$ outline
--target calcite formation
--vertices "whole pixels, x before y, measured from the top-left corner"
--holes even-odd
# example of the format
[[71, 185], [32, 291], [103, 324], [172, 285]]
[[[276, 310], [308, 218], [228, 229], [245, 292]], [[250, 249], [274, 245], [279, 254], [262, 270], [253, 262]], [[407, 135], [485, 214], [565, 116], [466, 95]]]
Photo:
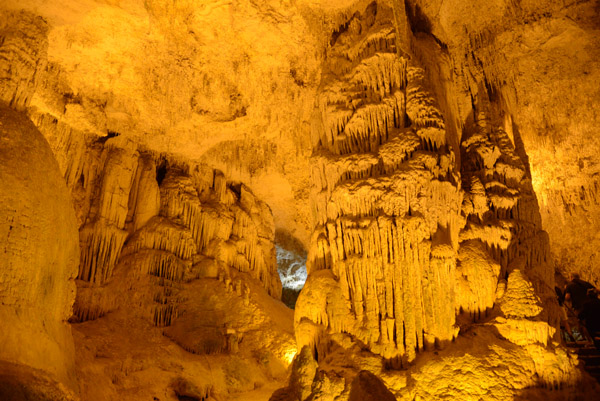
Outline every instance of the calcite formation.
[[[547, 234], [541, 229], [541, 219], [528, 168], [513, 131], [507, 132], [502, 120], [507, 118], [484, 87], [472, 93], [472, 112], [462, 128], [459, 164], [441, 113], [427, 91], [424, 76], [410, 55], [410, 45], [402, 40], [398, 24], [394, 30], [390, 10], [370, 4], [363, 12], [357, 12], [333, 35], [331, 50], [322, 78], [313, 173], [313, 213], [315, 224], [309, 260], [309, 279], [299, 299], [295, 316], [298, 346], [309, 346], [322, 366], [313, 386], [313, 397], [351, 397], [365, 364], [350, 357], [362, 347], [383, 358], [369, 361], [367, 369], [383, 378], [399, 399], [483, 396], [487, 399], [513, 399], [516, 391], [531, 385], [527, 371], [536, 371], [537, 385], [555, 388], [576, 381], [573, 361], [553, 345], [560, 316], [554, 293], [554, 275]], [[449, 354], [460, 348], [455, 315], [465, 314], [471, 322], [486, 321], [499, 335], [493, 342], [495, 351], [479, 351], [483, 360], [462, 360], [447, 377], [418, 363], [411, 367], [419, 351], [449, 346]], [[449, 380], [469, 381], [463, 370], [512, 351], [513, 343], [523, 348], [521, 358], [499, 368], [504, 369], [512, 364], [522, 370], [515, 381], [507, 385], [495, 378], [478, 378], [478, 390], [454, 389]], [[432, 391], [420, 374], [422, 368], [441, 384]], [[393, 373], [389, 367], [408, 367], [408, 373]], [[489, 336], [487, 329], [473, 329], [473, 335]], [[430, 366], [442, 366], [445, 362], [435, 357]], [[407, 377], [420, 377], [415, 385], [405, 381]], [[380, 62], [387, 55], [395, 64]], [[392, 68], [396, 81], [386, 76]]]
[[82, 207], [90, 211], [80, 229], [81, 261], [78, 278], [80, 288], [74, 314], [81, 321], [100, 317], [120, 303], [105, 288], [117, 272], [123, 275], [131, 275], [127, 282], [138, 282], [140, 274], [156, 277], [154, 293], [147, 295], [148, 313], [156, 326], [169, 326], [172, 317], [177, 315], [177, 287], [194, 279], [209, 277], [229, 277], [229, 268], [246, 273], [263, 284], [268, 293], [277, 298], [281, 297], [281, 284], [276, 271], [273, 240], [274, 227], [268, 206], [256, 198], [244, 184], [228, 183], [222, 173], [201, 165], [178, 165], [163, 159], [155, 160], [150, 153], [139, 152], [130, 142], [113, 146], [120, 139], [114, 138], [97, 147], [97, 158], [91, 159], [101, 164], [78, 168], [90, 173], [87, 179], [80, 179], [73, 183], [73, 191], [82, 190], [92, 193], [92, 205]]
[[[425, 92], [423, 71], [398, 51], [392, 11], [372, 3], [361, 16], [353, 16], [332, 39], [333, 44], [323, 74], [319, 100], [320, 123], [315, 129], [318, 140], [313, 159], [313, 209], [315, 224], [309, 258], [311, 275], [321, 269], [330, 270], [337, 290], [331, 290], [331, 296], [340, 296], [338, 300], [324, 300], [325, 309], [311, 305], [312, 299], [304, 299], [310, 292], [313, 281], [308, 282], [306, 290], [300, 297], [295, 318], [299, 327], [312, 323], [322, 325], [323, 329], [352, 334], [376, 353], [388, 359], [413, 361], [416, 351], [453, 339], [457, 332], [454, 324], [453, 285], [462, 196], [460, 190], [453, 151], [447, 146], [444, 122], [431, 97]], [[306, 338], [299, 328], [299, 346], [316, 343], [317, 339]]]
[[4, 327], [0, 332], [0, 398], [15, 399], [294, 400], [591, 399], [598, 386], [577, 367], [578, 359], [561, 345], [558, 327], [562, 314], [555, 299], [555, 278], [575, 270], [597, 285], [597, 157], [599, 48], [597, 2], [418, 0], [250, 0], [110, 0], [0, 1], [0, 135], [0, 225], [6, 257], [0, 263], [0, 311]]
[[[557, 268], [566, 278], [571, 271], [581, 272], [585, 278], [597, 284], [595, 244], [598, 218], [596, 195], [597, 147], [596, 136], [590, 133], [597, 131], [599, 115], [594, 105], [598, 98], [597, 88], [600, 42], [597, 32], [598, 9], [595, 1], [571, 2], [555, 2], [551, 1], [521, 2], [499, 1], [491, 5], [477, 2], [449, 1], [440, 2], [416, 0], [409, 2], [408, 11], [415, 36], [414, 47], [419, 59], [427, 60], [428, 68], [439, 71], [436, 78], [438, 91], [447, 93], [449, 100], [445, 105], [445, 115], [458, 123], [467, 118], [470, 108], [470, 93], [476, 93], [480, 84], [486, 86], [500, 109], [506, 113], [503, 125], [523, 147], [521, 154], [526, 154], [534, 188], [538, 199], [544, 228], [550, 236], [551, 250]], [[432, 48], [440, 48], [439, 56], [432, 57]]]
[[0, 191], [0, 248], [2, 255], [0, 263], [0, 319], [3, 325], [0, 334], [0, 398], [17, 400], [20, 394], [33, 399], [42, 399], [45, 393], [61, 395], [69, 400], [78, 393], [75, 371], [73, 338], [67, 320], [70, 316], [75, 295], [74, 279], [78, 263], [78, 248], [77, 227], [72, 203], [47, 141], [23, 113], [18, 113], [2, 104], [0, 108], [0, 179], [2, 187]]

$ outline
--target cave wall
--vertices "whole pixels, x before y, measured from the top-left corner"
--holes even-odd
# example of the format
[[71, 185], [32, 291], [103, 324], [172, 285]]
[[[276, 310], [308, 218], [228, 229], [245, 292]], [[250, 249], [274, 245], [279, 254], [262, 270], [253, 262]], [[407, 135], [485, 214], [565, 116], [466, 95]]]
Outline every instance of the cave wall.
[[75, 293], [74, 279], [79, 261], [78, 250], [77, 225], [71, 199], [47, 141], [24, 114], [15, 111], [2, 104], [0, 110], [0, 219], [1, 252], [0, 271], [0, 319], [3, 325], [0, 336], [0, 397], [4, 399], [17, 399], [21, 396], [36, 399], [71, 399], [79, 392], [75, 373], [74, 348], [71, 328], [67, 322], [71, 314]]
[[550, 310], [549, 325], [556, 326], [556, 303], [553, 299], [554, 278], [546, 233], [541, 230], [541, 220], [528, 169], [512, 139], [502, 126], [503, 116], [484, 91], [474, 101], [460, 139], [461, 164], [457, 165], [452, 142], [458, 142], [446, 131], [444, 118], [430, 94], [425, 74], [410, 54], [411, 42], [396, 36], [392, 9], [372, 3], [364, 12], [355, 14], [333, 34], [322, 78], [315, 131], [317, 145], [313, 153], [313, 215], [315, 226], [309, 258], [309, 272], [317, 278], [310, 280], [299, 300], [296, 317], [299, 346], [308, 345], [318, 348], [322, 332], [344, 332], [356, 337], [372, 351], [389, 359], [396, 358], [410, 362], [418, 351], [453, 340], [458, 331], [454, 324], [455, 311], [465, 311], [478, 318], [495, 305], [498, 282], [505, 280], [512, 271], [519, 269], [533, 282]]
[[[203, 159], [233, 179], [243, 181], [272, 207], [278, 229], [287, 230], [308, 248], [312, 227], [309, 203], [312, 105], [331, 33], [358, 8], [367, 6], [368, 1], [301, 1], [293, 6], [264, 1], [225, 7], [211, 2], [195, 7], [192, 0], [167, 7], [158, 2], [117, 1], [112, 3], [85, 1], [77, 6], [31, 0], [4, 3], [3, 37], [11, 37], [3, 51], [16, 68], [5, 68], [5, 101], [28, 105], [29, 113], [47, 121], [57, 119], [62, 127], [101, 137], [109, 131], [126, 135], [155, 151]], [[598, 1], [570, 2], [497, 1], [491, 7], [461, 2], [411, 1], [406, 3], [408, 20], [403, 29], [415, 56], [424, 68], [441, 112], [446, 116], [450, 144], [457, 149], [472, 106], [471, 97], [483, 90], [504, 112], [503, 128], [522, 145], [517, 148], [529, 160], [534, 188], [539, 200], [545, 230], [550, 234], [554, 259], [563, 274], [576, 270], [595, 282], [596, 184], [595, 132], [599, 121], [594, 106], [597, 97]], [[134, 55], [146, 54], [152, 65]], [[241, 77], [244, 86], [233, 82], [233, 76]], [[13, 34], [26, 30], [27, 36]]]
[[[457, 127], [463, 126], [468, 119], [471, 97], [484, 91], [505, 115], [503, 125], [529, 162], [533, 187], [539, 202], [544, 230], [549, 233], [553, 260], [558, 271], [564, 275], [576, 271], [591, 282], [598, 283], [596, 236], [598, 220], [596, 193], [597, 145], [595, 133], [599, 125], [598, 113], [594, 105], [599, 97], [597, 82], [600, 46], [598, 18], [600, 9], [597, 1], [571, 2], [496, 1], [492, 4], [439, 1], [407, 1], [407, 8], [412, 27], [416, 34], [413, 46], [418, 57], [431, 60], [427, 65], [439, 65], [428, 71], [442, 70], [436, 84], [436, 92], [451, 95], [454, 99], [444, 106], [446, 114], [451, 115]], [[430, 59], [431, 48], [437, 48], [438, 56]], [[464, 18], [475, 14], [478, 18]]]
[[[478, 395], [487, 399], [515, 399], [528, 387], [558, 389], [580, 381], [577, 370], [559, 345], [558, 328], [561, 314], [554, 293], [554, 270], [548, 234], [544, 230], [527, 154], [513, 116], [494, 85], [484, 78], [456, 76], [446, 45], [433, 37], [407, 33], [406, 26], [415, 24], [414, 17], [396, 2], [393, 11], [380, 2], [359, 9], [334, 30], [321, 78], [313, 137], [313, 219], [315, 226], [309, 257], [309, 278], [299, 298], [295, 315], [298, 346], [310, 350], [313, 356], [294, 365], [289, 384], [271, 399], [286, 400], [298, 396], [351, 398], [365, 369], [381, 379], [398, 399], [469, 398]], [[492, 368], [499, 376], [471, 379], [467, 371], [487, 371], [486, 362], [498, 357], [505, 361]], [[474, 360], [463, 354], [464, 347], [477, 349]], [[505, 368], [513, 371], [509, 381], [499, 379]], [[424, 350], [434, 351], [433, 356], [418, 356]], [[520, 348], [518, 360], [509, 355]], [[392, 63], [381, 62], [388, 54]]]
[[[20, 85], [21, 91], [28, 91], [28, 112], [46, 120], [56, 119], [66, 129], [79, 131], [83, 135], [104, 136], [108, 131], [117, 132], [158, 153], [166, 153], [189, 159], [200, 159], [221, 170], [231, 179], [245, 182], [263, 199], [268, 199], [279, 228], [287, 230], [307, 246], [309, 235], [309, 211], [300, 200], [309, 200], [307, 145], [310, 141], [308, 127], [316, 78], [320, 67], [320, 46], [300, 11], [286, 4], [267, 1], [226, 4], [188, 0], [167, 5], [160, 1], [85, 1], [74, 5], [69, 1], [48, 2], [35, 0], [20, 2], [3, 1], [2, 6], [11, 17], [6, 19], [7, 30], [31, 32], [12, 49], [38, 67], [35, 96], [31, 88]], [[30, 52], [27, 37], [37, 45], [46, 42], [47, 52]], [[34, 35], [36, 27], [28, 19], [37, 19], [44, 32]]]
[[[81, 247], [80, 267], [77, 281], [79, 289], [74, 311], [77, 322], [100, 317], [123, 303], [117, 287], [123, 286], [149, 309], [143, 313], [157, 326], [168, 326], [178, 313], [178, 288], [194, 279], [205, 278], [230, 277], [229, 269], [246, 273], [262, 284], [265, 290], [276, 299], [281, 298], [281, 284], [277, 271], [274, 243], [274, 225], [270, 209], [264, 202], [256, 198], [244, 184], [228, 182], [221, 172], [203, 165], [180, 163], [139, 149], [126, 138], [117, 137], [91, 143], [85, 157], [70, 155], [69, 160], [82, 161], [81, 166], [68, 165], [67, 170], [76, 172], [74, 181], [67, 181], [74, 195], [81, 194], [77, 209], [81, 217], [79, 234]], [[155, 277], [154, 290], [137, 288], [135, 283], [141, 279], [139, 275]]]

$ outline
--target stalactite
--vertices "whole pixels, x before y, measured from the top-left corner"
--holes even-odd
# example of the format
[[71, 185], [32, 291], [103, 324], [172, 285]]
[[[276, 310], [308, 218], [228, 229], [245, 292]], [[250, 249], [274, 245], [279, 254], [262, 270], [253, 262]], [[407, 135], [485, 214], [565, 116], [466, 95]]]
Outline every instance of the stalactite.
[[[297, 322], [311, 322], [329, 333], [348, 333], [388, 360], [413, 360], [418, 352], [439, 342], [452, 340], [457, 332], [454, 322], [454, 272], [462, 196], [459, 188], [446, 178], [454, 179], [454, 156], [447, 146], [443, 120], [432, 99], [423, 89], [423, 71], [397, 55], [389, 40], [394, 34], [387, 16], [378, 11], [376, 24], [360, 33], [345, 32], [343, 41], [332, 48], [332, 54], [353, 55], [364, 58], [352, 60], [348, 70], [341, 72], [331, 67], [322, 79], [319, 109], [324, 123], [320, 136], [321, 147], [314, 150], [312, 176], [316, 184], [312, 196], [315, 226], [308, 263], [310, 275], [296, 307]], [[377, 41], [377, 51], [361, 51], [373, 38], [387, 38]], [[315, 346], [328, 341], [309, 337], [299, 343]], [[309, 295], [326, 301], [308, 302]], [[335, 281], [324, 275], [320, 271], [332, 273]]]
[[154, 306], [153, 313], [153, 324], [159, 327], [163, 327], [171, 325], [172, 320], [174, 320], [177, 316], [177, 310], [176, 306], [172, 305], [158, 305]]
[[[152, 155], [121, 144], [108, 143], [100, 150], [101, 156], [97, 160], [101, 164], [93, 190], [98, 200], [89, 208], [88, 223], [81, 230], [81, 262], [78, 280], [95, 284], [77, 297], [76, 316], [81, 321], [100, 317], [115, 306], [115, 302], [107, 303], [93, 293], [100, 294], [113, 279], [115, 270], [120, 271], [117, 280], [124, 280], [123, 275], [132, 274], [132, 280], [143, 280], [147, 275], [150, 285], [137, 288], [142, 304], [147, 303], [149, 319], [156, 326], [169, 326], [178, 313], [178, 288], [186, 282], [200, 276], [194, 272], [194, 264], [200, 257], [209, 257], [226, 266], [249, 274], [260, 282], [272, 296], [281, 297], [281, 284], [277, 271], [273, 241], [274, 225], [269, 208], [245, 186], [227, 182], [222, 173], [199, 166], [171, 163], [166, 158], [156, 161]], [[157, 177], [157, 163], [164, 171]], [[159, 299], [155, 295], [158, 289], [164, 296]]]
[[80, 246], [81, 252], [80, 267], [78, 279], [101, 284], [111, 277], [112, 271], [117, 261], [127, 236], [126, 232], [117, 228], [111, 227], [105, 227], [101, 229], [95, 226], [86, 226], [80, 232]]
[[150, 249], [166, 251], [175, 255], [181, 259], [190, 260], [197, 251], [196, 244], [189, 231], [180, 229], [181, 227], [162, 217], [155, 217], [143, 228], [134, 234], [128, 242], [128, 246], [123, 251], [123, 255], [135, 253], [143, 249]]
[[[463, 179], [471, 183], [462, 209], [468, 222], [460, 234], [460, 239], [463, 243], [459, 252], [460, 264], [457, 274], [458, 285], [463, 288], [456, 307], [471, 313], [491, 308], [497, 300], [495, 287], [498, 280], [509, 274], [515, 281], [514, 269], [520, 269], [526, 276], [518, 276], [521, 281], [534, 283], [535, 292], [548, 300], [546, 321], [557, 321], [558, 314], [553, 289], [553, 276], [548, 256], [549, 252], [547, 235], [542, 231], [539, 209], [527, 171], [509, 136], [492, 117], [490, 101], [481, 94], [475, 105], [474, 126], [473, 132], [463, 139]], [[526, 343], [530, 333], [534, 342], [546, 343], [555, 331], [544, 322], [519, 319], [515, 321], [508, 316], [508, 320], [502, 320], [499, 324], [504, 335], [518, 343]], [[528, 326], [525, 332], [529, 334], [523, 334], [516, 326]], [[519, 303], [533, 296], [528, 293]], [[474, 269], [475, 260], [480, 265], [480, 269]], [[507, 295], [499, 300], [505, 304]]]

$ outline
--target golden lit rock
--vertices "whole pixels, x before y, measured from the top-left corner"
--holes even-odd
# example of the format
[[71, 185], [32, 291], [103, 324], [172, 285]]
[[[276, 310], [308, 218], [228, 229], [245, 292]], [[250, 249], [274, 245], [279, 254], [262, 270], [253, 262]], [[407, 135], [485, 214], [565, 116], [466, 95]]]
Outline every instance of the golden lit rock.
[[24, 114], [13, 111], [5, 105], [0, 105], [0, 177], [2, 188], [0, 192], [0, 228], [2, 257], [0, 264], [0, 319], [3, 323], [0, 335], [0, 396], [5, 400], [22, 394], [38, 400], [46, 393], [60, 399], [68, 399], [78, 392], [75, 369], [73, 340], [67, 320], [70, 316], [75, 293], [74, 279], [78, 263], [77, 227], [71, 200], [48, 143]]
[[2, 114], [0, 232], [5, 232], [5, 257], [0, 268], [0, 310], [5, 328], [0, 333], [0, 398], [110, 400], [434, 400], [593, 399], [598, 387], [573, 349], [564, 345], [559, 323], [565, 320], [554, 290], [571, 271], [598, 285], [598, 164], [600, 41], [597, 2], [418, 0], [234, 0], [21, 0], [0, 2], [0, 95]]

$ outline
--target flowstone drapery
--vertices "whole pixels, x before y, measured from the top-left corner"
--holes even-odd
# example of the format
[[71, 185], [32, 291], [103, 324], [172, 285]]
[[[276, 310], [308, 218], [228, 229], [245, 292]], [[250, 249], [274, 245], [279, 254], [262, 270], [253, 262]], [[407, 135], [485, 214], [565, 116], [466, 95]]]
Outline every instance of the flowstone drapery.
[[[305, 335], [303, 327], [315, 324], [325, 330], [350, 333], [368, 346], [370, 350], [398, 363], [414, 360], [416, 352], [439, 342], [451, 341], [458, 332], [454, 324], [454, 274], [462, 198], [453, 151], [447, 144], [443, 118], [426, 90], [424, 72], [405, 56], [397, 56], [397, 43], [391, 10], [373, 3], [363, 14], [352, 17], [336, 36], [323, 73], [317, 114], [320, 124], [315, 127], [315, 146], [312, 175], [314, 183], [312, 200], [315, 225], [309, 257], [311, 275], [323, 269], [331, 271], [332, 296], [340, 299], [326, 300], [320, 305], [308, 296], [300, 296], [296, 316], [299, 345], [314, 344], [319, 340]], [[306, 294], [310, 294], [315, 281], [308, 279]]]
[[[558, 387], [578, 380], [571, 361], [556, 345], [559, 310], [554, 295], [553, 267], [550, 260], [547, 234], [542, 230], [539, 210], [521, 142], [506, 120], [511, 120], [484, 85], [472, 90], [470, 116], [462, 123], [458, 139], [445, 129], [445, 119], [433, 99], [426, 75], [411, 55], [411, 42], [401, 34], [404, 8], [397, 7], [395, 20], [390, 8], [374, 3], [354, 14], [334, 34], [323, 71], [313, 133], [312, 207], [315, 226], [309, 254], [309, 277], [296, 305], [296, 333], [299, 349], [307, 346], [320, 364], [310, 390], [314, 397], [344, 397], [352, 395], [355, 375], [362, 369], [375, 373], [401, 399], [474, 396], [467, 386], [450, 384], [470, 381], [463, 373], [486, 364], [497, 355], [506, 361], [497, 366], [499, 372], [521, 369], [522, 382], [508, 382], [498, 377], [481, 378], [477, 392], [493, 400], [512, 396], [524, 386]], [[479, 350], [476, 358], [456, 359], [469, 341]], [[283, 398], [298, 391], [290, 381], [290, 387], [281, 390], [273, 399]], [[447, 375], [434, 367], [455, 363], [461, 366]], [[417, 357], [420, 351], [435, 350], [434, 356]], [[460, 162], [451, 144], [459, 144]], [[408, 377], [419, 377], [420, 382], [410, 384]], [[521, 357], [510, 356], [517, 345]], [[459, 100], [443, 99], [445, 106]], [[537, 378], [524, 377], [534, 370]], [[484, 352], [484, 343], [493, 347]], [[502, 388], [504, 395], [491, 389]]]
[[[228, 183], [221, 172], [199, 165], [177, 164], [143, 151], [138, 151], [132, 143], [115, 138], [85, 148], [91, 155], [85, 158], [69, 156], [70, 160], [81, 161], [81, 166], [67, 166], [66, 172], [76, 170], [75, 181], [67, 180], [73, 194], [87, 193], [76, 206], [82, 219], [80, 232], [81, 260], [77, 282], [79, 287], [75, 315], [79, 322], [100, 317], [121, 303], [114, 289], [106, 290], [115, 274], [119, 273], [122, 280], [131, 270], [155, 277], [156, 294], [149, 294], [146, 300], [151, 320], [158, 326], [168, 326], [173, 316], [177, 315], [177, 288], [187, 281], [202, 277], [217, 277], [220, 270], [224, 276], [229, 267], [249, 274], [263, 284], [268, 293], [277, 298], [281, 297], [281, 284], [277, 274], [273, 240], [274, 227], [268, 206], [256, 198], [244, 184]], [[135, 282], [139, 279], [128, 277]]]

